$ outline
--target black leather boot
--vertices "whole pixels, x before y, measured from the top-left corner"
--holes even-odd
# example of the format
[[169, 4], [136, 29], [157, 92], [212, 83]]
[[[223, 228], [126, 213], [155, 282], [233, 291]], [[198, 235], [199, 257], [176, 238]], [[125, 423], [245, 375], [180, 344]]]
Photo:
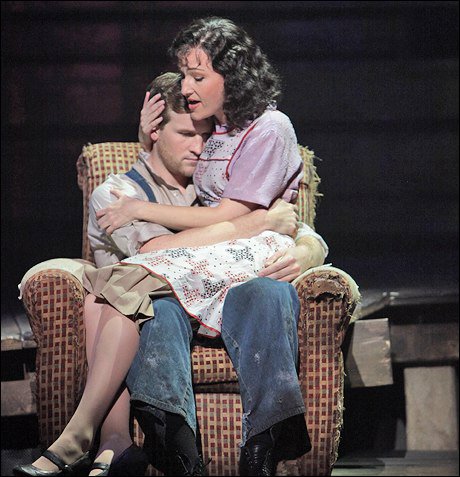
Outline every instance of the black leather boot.
[[195, 463], [191, 463], [188, 457], [183, 454], [177, 453], [169, 459], [169, 463], [166, 475], [171, 476], [208, 476], [207, 468], [206, 468], [210, 461], [210, 459], [205, 465], [201, 456], [197, 459]]
[[246, 445], [241, 448], [240, 461], [240, 476], [275, 476], [276, 472], [277, 460], [275, 454], [275, 450], [276, 438], [279, 433], [279, 428], [275, 425], [265, 432], [255, 436], [247, 441]]

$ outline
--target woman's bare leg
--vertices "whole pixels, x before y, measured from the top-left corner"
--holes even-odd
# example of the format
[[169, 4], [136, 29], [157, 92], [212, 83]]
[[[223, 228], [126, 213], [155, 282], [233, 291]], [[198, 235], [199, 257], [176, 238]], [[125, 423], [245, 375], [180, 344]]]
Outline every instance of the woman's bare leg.
[[[49, 449], [57, 454], [67, 463], [72, 463], [90, 448], [97, 430], [111, 406], [125, 378], [139, 345], [139, 336], [136, 324], [108, 305], [99, 306], [88, 297], [86, 305], [90, 308], [88, 312], [99, 310], [100, 314], [100, 320], [95, 330], [90, 331], [89, 358], [90, 363], [86, 385], [80, 402], [74, 414], [62, 433]], [[128, 416], [125, 420], [127, 408], [129, 410], [129, 397], [127, 391], [120, 395], [121, 401], [119, 406], [114, 406], [115, 413], [122, 412], [124, 422], [128, 423]], [[57, 470], [56, 466], [43, 456], [32, 464], [43, 470]], [[113, 431], [113, 421], [109, 420], [107, 430], [110, 435]], [[131, 438], [129, 442], [121, 451], [130, 445]]]
[[[104, 420], [101, 427], [100, 442], [95, 461], [109, 463], [133, 443], [131, 437], [129, 429], [130, 405], [130, 396], [126, 386], [122, 385], [119, 397], [115, 401]], [[105, 302], [98, 300], [95, 296], [90, 294], [86, 297], [84, 314], [86, 337], [86, 350], [88, 367], [91, 368], [94, 360], [95, 348], [97, 345], [96, 337], [100, 319]], [[95, 470], [88, 475], [97, 475], [103, 471]]]
[[[109, 464], [126, 449], [133, 444], [129, 431], [130, 401], [130, 396], [126, 387], [125, 387], [107, 416], [101, 428], [100, 444], [96, 456], [95, 461]], [[93, 470], [89, 475], [97, 475], [101, 473], [101, 470]]]

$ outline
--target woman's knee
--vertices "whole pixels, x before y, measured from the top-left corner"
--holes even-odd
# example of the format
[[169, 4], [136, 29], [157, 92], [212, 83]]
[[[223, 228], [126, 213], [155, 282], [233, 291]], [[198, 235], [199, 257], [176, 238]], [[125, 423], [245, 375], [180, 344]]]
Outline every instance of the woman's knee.
[[102, 303], [97, 302], [97, 297], [92, 294], [87, 294], [84, 300], [83, 323], [87, 326], [92, 324], [99, 320], [102, 312]]

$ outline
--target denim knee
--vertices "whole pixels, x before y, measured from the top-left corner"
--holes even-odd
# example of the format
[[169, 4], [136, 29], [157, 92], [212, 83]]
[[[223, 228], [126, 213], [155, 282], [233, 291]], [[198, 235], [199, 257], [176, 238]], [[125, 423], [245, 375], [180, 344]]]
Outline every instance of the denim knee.
[[268, 296], [273, 300], [280, 301], [291, 300], [294, 302], [298, 302], [298, 295], [295, 289], [291, 283], [278, 281], [264, 277], [258, 277], [235, 287], [229, 290], [226, 300], [235, 300], [239, 301], [244, 299], [250, 300], [260, 301], [261, 297]]
[[224, 304], [223, 315], [223, 324], [228, 328], [239, 325], [240, 323], [249, 319], [249, 314], [251, 320], [264, 320], [265, 326], [270, 316], [275, 318], [281, 314], [285, 315], [287, 310], [289, 316], [292, 316], [297, 324], [300, 308], [300, 302], [296, 290], [290, 283], [277, 281], [269, 278], [261, 277], [249, 281], [233, 288], [228, 293]]
[[153, 301], [154, 316], [153, 320], [146, 321], [144, 325], [148, 328], [155, 327], [157, 334], [161, 328], [168, 336], [172, 333], [187, 334], [190, 340], [192, 339], [193, 331], [190, 323], [190, 319], [180, 304], [176, 299], [167, 297]]

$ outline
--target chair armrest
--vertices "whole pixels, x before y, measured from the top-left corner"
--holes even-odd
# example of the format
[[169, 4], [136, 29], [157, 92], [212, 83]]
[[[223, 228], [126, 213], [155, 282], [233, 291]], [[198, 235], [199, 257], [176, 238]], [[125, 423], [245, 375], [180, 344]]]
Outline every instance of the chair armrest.
[[37, 343], [36, 366], [36, 393], [40, 443], [46, 448], [58, 437], [72, 415], [82, 394], [87, 373], [85, 346], [85, 334], [83, 318], [83, 306], [86, 293], [79, 280], [69, 272], [56, 269], [40, 270], [28, 278], [22, 289], [24, 307]]
[[305, 272], [292, 282], [298, 292], [302, 308], [306, 312], [301, 314], [299, 321], [299, 330], [304, 330], [312, 324], [313, 313], [317, 319], [321, 315], [320, 310], [326, 311], [336, 308], [334, 330], [338, 346], [342, 344], [346, 332], [354, 311], [361, 297], [359, 291], [358, 286], [351, 276], [342, 270], [328, 265], [311, 268]]
[[293, 282], [298, 293], [301, 306], [298, 328], [299, 344], [299, 378], [306, 408], [306, 421], [313, 449], [296, 462], [297, 473], [292, 473], [288, 475], [330, 475], [337, 458], [343, 412], [343, 396], [344, 374], [343, 357], [341, 346], [353, 312], [360, 296], [357, 285], [351, 277], [341, 270], [326, 265], [308, 270]]

